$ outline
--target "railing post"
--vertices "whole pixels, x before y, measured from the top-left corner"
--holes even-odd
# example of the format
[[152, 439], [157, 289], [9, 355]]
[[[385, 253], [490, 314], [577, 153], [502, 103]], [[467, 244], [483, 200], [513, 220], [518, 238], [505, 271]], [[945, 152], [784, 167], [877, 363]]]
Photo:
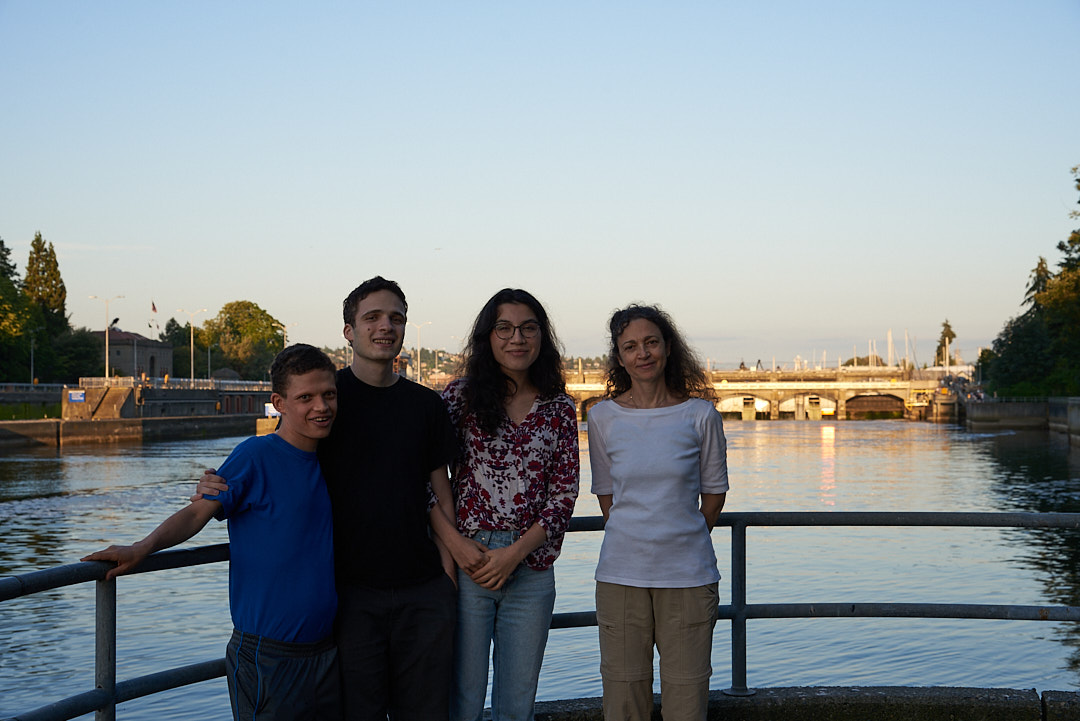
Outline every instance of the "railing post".
[[754, 695], [754, 691], [747, 688], [746, 675], [746, 535], [747, 522], [742, 520], [732, 522], [731, 553], [731, 601], [733, 613], [731, 632], [732, 676], [732, 687], [724, 690], [725, 695], [744, 696]]
[[116, 715], [116, 580], [97, 580], [96, 585], [95, 652], [95, 686], [108, 692], [109, 704], [95, 712], [95, 721], [115, 721]]

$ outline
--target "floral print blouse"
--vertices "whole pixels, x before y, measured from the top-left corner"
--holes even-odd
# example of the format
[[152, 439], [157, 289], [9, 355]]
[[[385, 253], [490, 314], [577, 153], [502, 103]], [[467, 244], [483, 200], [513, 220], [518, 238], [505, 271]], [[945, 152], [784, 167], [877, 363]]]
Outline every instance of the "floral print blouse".
[[535, 570], [546, 570], [557, 558], [573, 511], [579, 488], [578, 430], [575, 404], [569, 396], [561, 394], [553, 398], [537, 398], [526, 418], [518, 426], [505, 417], [493, 438], [480, 428], [475, 415], [464, 413], [464, 378], [450, 383], [442, 394], [459, 437], [462, 455], [451, 467], [458, 531], [467, 536], [481, 530], [512, 530], [523, 533], [536, 522], [546, 531], [547, 541], [526, 557], [525, 564]]

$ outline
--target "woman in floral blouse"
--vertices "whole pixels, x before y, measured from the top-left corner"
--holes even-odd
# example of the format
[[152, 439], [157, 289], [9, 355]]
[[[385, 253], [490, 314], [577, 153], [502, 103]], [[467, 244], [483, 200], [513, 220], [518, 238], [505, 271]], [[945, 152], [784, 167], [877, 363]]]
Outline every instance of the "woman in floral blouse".
[[450, 384], [442, 394], [461, 440], [462, 456], [452, 470], [457, 535], [445, 543], [457, 565], [459, 590], [454, 679], [450, 702], [452, 721], [480, 721], [485, 704], [490, 654], [493, 666], [491, 719], [533, 719], [533, 705], [555, 597], [554, 562], [559, 553], [578, 493], [579, 465], [576, 412], [573, 400], [566, 395], [558, 343], [543, 306], [527, 291], [506, 288], [495, 294], [478, 314], [464, 353], [464, 377]]

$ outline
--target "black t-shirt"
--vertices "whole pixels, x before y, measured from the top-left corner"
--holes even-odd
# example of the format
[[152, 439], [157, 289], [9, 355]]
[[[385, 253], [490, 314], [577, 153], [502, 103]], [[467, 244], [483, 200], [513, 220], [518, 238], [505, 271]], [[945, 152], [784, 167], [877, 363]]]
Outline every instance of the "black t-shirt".
[[457, 456], [457, 438], [444, 404], [437, 393], [402, 377], [385, 389], [360, 382], [348, 367], [337, 371], [338, 410], [330, 435], [318, 445], [318, 454], [330, 495], [333, 511], [335, 560], [338, 584], [386, 588], [423, 582], [442, 572], [438, 552], [429, 534], [428, 511], [430, 473]]

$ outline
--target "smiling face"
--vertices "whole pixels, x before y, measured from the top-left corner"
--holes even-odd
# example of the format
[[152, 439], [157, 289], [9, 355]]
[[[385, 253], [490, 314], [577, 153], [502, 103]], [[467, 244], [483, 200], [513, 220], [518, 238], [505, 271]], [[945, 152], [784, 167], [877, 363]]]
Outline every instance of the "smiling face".
[[[520, 303], [506, 303], [499, 305], [497, 310], [495, 327], [490, 331], [490, 343], [495, 360], [505, 374], [520, 384], [522, 380], [526, 379], [528, 370], [539, 356], [542, 336], [536, 315], [528, 305]], [[500, 334], [509, 336], [501, 339]]]
[[399, 297], [389, 290], [379, 290], [371, 293], [359, 301], [353, 323], [344, 326], [344, 335], [353, 349], [354, 361], [391, 364], [400, 351], [404, 338], [406, 319], [406, 311]]
[[290, 376], [284, 394], [275, 393], [271, 394], [271, 402], [281, 415], [281, 422], [276, 433], [296, 448], [307, 451], [315, 451], [319, 439], [328, 437], [337, 407], [337, 395], [335, 374], [330, 370], [318, 369]]
[[619, 363], [626, 371], [633, 383], [663, 382], [667, 358], [670, 349], [665, 342], [660, 328], [652, 321], [642, 318], [636, 318], [628, 323], [618, 338], [617, 343]]

